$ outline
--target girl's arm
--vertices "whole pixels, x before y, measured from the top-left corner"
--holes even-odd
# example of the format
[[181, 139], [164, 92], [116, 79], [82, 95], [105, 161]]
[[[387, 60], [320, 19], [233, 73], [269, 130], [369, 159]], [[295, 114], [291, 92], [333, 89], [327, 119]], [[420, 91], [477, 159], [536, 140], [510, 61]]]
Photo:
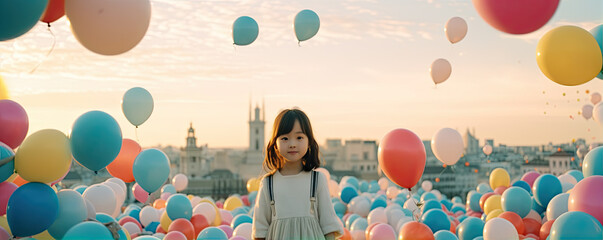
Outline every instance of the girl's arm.
[[324, 236], [326, 237], [331, 233], [335, 238], [344, 234], [343, 225], [339, 218], [336, 214], [331, 200], [327, 179], [325, 175], [319, 172], [317, 191], [317, 198], [319, 222], [323, 233], [329, 233]]
[[263, 239], [266, 237], [271, 220], [272, 210], [271, 210], [268, 190], [265, 186], [267, 181], [265, 177], [261, 182], [260, 185], [255, 203], [253, 219], [252, 228], [252, 237], [255, 239]]

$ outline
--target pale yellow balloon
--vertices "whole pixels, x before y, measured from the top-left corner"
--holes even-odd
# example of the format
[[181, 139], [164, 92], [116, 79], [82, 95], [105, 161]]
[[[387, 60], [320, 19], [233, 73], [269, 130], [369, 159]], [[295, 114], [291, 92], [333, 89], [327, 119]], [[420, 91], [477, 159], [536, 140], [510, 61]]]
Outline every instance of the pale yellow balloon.
[[43, 232], [33, 236], [33, 238], [37, 239], [38, 240], [55, 240], [55, 238], [54, 238], [49, 234], [47, 230], [43, 231]]
[[227, 198], [224, 203], [224, 209], [230, 211], [231, 211], [239, 207], [243, 206], [243, 203], [241, 199], [235, 196], [231, 196]]
[[487, 214], [486, 218], [486, 222], [493, 218], [497, 217], [504, 212], [502, 209], [496, 209], [492, 211], [488, 214]]
[[9, 99], [8, 89], [5, 84], [1, 76], [0, 77], [0, 100], [5, 99]]
[[30, 182], [50, 183], [63, 177], [70, 168], [72, 156], [69, 140], [65, 134], [57, 130], [51, 129], [45, 129], [34, 133], [26, 138], [17, 151], [15, 155], [15, 171], [24, 179]]
[[0, 216], [0, 227], [4, 228], [8, 233], [8, 234], [12, 236], [12, 234], [8, 224], [7, 217], [6, 215], [2, 215], [4, 216]]
[[218, 208], [215, 204], [215, 203], [210, 200], [206, 198], [203, 198], [199, 203], [207, 202], [207, 203], [211, 204], [214, 208], [216, 213], [215, 216], [213, 223], [210, 223], [210, 225], [215, 226], [220, 226], [221, 224], [221, 216]]
[[489, 198], [485, 201], [484, 208], [484, 213], [487, 215], [489, 215], [489, 213], [497, 209], [502, 209], [501, 198], [501, 196], [499, 195], [495, 195], [488, 197]]
[[501, 186], [508, 187], [510, 186], [510, 177], [508, 173], [505, 169], [501, 168], [495, 168], [490, 174], [489, 181], [491, 189], [495, 190], [496, 188]]
[[167, 211], [164, 211], [162, 214], [161, 218], [160, 216], [160, 226], [161, 226], [163, 230], [167, 232], [172, 221], [167, 214]]
[[246, 187], [248, 192], [250, 193], [254, 191], [258, 191], [260, 183], [260, 180], [256, 178], [250, 178], [247, 182], [247, 183]]

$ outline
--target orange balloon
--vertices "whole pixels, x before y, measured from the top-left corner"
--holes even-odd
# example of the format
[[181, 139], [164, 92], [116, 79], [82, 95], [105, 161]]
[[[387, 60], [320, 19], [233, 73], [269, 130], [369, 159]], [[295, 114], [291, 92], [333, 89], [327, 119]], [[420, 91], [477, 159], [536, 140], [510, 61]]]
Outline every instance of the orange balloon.
[[532, 234], [539, 235], [541, 226], [541, 223], [538, 221], [532, 218], [525, 218], [523, 220], [525, 228], [525, 232], [527, 236], [527, 234]]
[[122, 147], [118, 155], [107, 167], [108, 172], [114, 177], [120, 178], [122, 180], [127, 183], [135, 181], [133, 174], [133, 164], [137, 156], [141, 151], [141, 146], [137, 142], [130, 139], [124, 138], [122, 142]]
[[170, 225], [168, 229], [168, 233], [173, 231], [177, 231], [182, 233], [186, 236], [187, 240], [194, 240], [195, 238], [195, 231], [194, 227], [192, 223], [186, 219], [182, 218], [181, 218], [174, 220]]
[[410, 189], [417, 183], [423, 174], [426, 162], [426, 152], [422, 140], [416, 134], [409, 130], [400, 128], [391, 131], [384, 136], [379, 146], [378, 153], [378, 162], [385, 175], [392, 181], [401, 187]]
[[340, 240], [352, 240], [352, 237], [350, 232], [345, 227], [344, 229], [344, 233], [340, 238]]
[[190, 221], [192, 224], [194, 228], [194, 235], [197, 236], [198, 236], [201, 231], [210, 225], [207, 219], [201, 214], [196, 214], [191, 217]]
[[400, 234], [398, 240], [433, 240], [435, 239], [432, 231], [428, 226], [424, 224], [419, 222], [413, 221], [414, 222], [409, 222], [403, 225], [403, 226], [400, 230]]
[[522, 218], [517, 214], [513, 212], [507, 211], [502, 213], [497, 217], [505, 219], [512, 223], [516, 229], [519, 235], [520, 234], [525, 234], [525, 225]]
[[17, 174], [14, 180], [13, 179], [13, 183], [20, 187], [21, 186], [27, 183], [28, 183], [30, 182], [26, 180], [21, 177]]
[[40, 20], [41, 21], [49, 24], [57, 20], [63, 16], [65, 15], [65, 11], [64, 7], [65, 3], [65, 0], [49, 0], [48, 3], [47, 7]]
[[162, 199], [156, 199], [153, 204], [153, 207], [157, 209], [161, 209], [166, 207], [166, 201]]

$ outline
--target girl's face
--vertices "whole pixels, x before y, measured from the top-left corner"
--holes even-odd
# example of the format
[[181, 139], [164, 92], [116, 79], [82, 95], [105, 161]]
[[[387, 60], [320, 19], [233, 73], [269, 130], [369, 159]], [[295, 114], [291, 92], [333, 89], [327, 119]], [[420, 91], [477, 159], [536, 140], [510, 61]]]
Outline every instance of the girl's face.
[[287, 163], [300, 161], [307, 152], [308, 148], [308, 138], [303, 132], [300, 125], [299, 121], [296, 120], [292, 129], [289, 133], [278, 136], [276, 144], [277, 149], [280, 155], [286, 159]]

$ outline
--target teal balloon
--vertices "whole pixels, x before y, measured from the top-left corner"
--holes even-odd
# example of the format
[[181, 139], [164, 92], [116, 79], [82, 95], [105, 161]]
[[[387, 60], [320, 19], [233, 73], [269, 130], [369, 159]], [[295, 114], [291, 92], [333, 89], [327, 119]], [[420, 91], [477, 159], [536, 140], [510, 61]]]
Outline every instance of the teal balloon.
[[74, 240], [89, 239], [92, 235], [97, 240], [112, 240], [114, 239], [111, 232], [102, 224], [98, 222], [92, 221], [88, 221], [86, 222], [82, 222], [74, 226], [67, 231], [64, 236], [63, 240]]
[[422, 207], [421, 212], [424, 213], [432, 209], [442, 209], [441, 203], [439, 201], [432, 199], [430, 200], [425, 201]]
[[133, 167], [133, 174], [136, 181], [146, 192], [152, 193], [159, 189], [166, 181], [169, 177], [170, 169], [169, 158], [160, 150], [152, 148], [150, 149], [146, 149], [139, 153], [134, 162]]
[[[603, 24], [602, 24], [600, 25], [599, 25], [590, 30], [590, 33], [593, 35], [597, 42], [600, 48], [600, 50], [602, 53], [603, 55]], [[602, 68], [598, 75], [597, 74], [597, 78], [602, 79], [603, 79], [603, 65]]]
[[543, 174], [536, 179], [532, 188], [535, 201], [540, 205], [546, 209], [550, 200], [555, 196], [560, 193], [562, 193], [562, 186], [560, 180], [556, 177], [550, 174]]
[[481, 219], [474, 217], [467, 217], [465, 220], [460, 223], [457, 230], [457, 234], [460, 240], [471, 240], [475, 238], [483, 235], [483, 229], [485, 224]]
[[241, 224], [246, 223], [252, 223], [253, 221], [253, 220], [249, 215], [243, 214], [242, 214], [235, 216], [232, 220], [230, 226], [234, 229]]
[[363, 180], [359, 182], [359, 188], [360, 192], [368, 192], [369, 188], [369, 183], [367, 181]]
[[15, 190], [9, 199], [6, 212], [8, 224], [14, 236], [23, 237], [35, 235], [48, 229], [57, 218], [59, 210], [59, 204], [57, 196], [53, 189], [49, 186], [45, 184], [36, 182], [31, 182], [21, 186]]
[[[9, 178], [14, 172], [14, 160], [0, 166], [0, 182], [3, 182]], [[13, 150], [8, 146], [0, 142], [0, 160], [10, 157], [15, 155]]]
[[360, 230], [364, 232], [368, 226], [368, 222], [367, 219], [361, 217], [354, 220], [350, 227], [350, 231], [354, 232], [352, 231]]
[[48, 229], [49, 234], [56, 239], [62, 239], [65, 234], [69, 229], [77, 224], [86, 220], [87, 216], [87, 207], [85, 201], [80, 193], [70, 189], [65, 189], [58, 192], [57, 195], [59, 203], [59, 210], [57, 219], [54, 222]]
[[154, 103], [152, 95], [145, 89], [140, 87], [135, 87], [130, 89], [124, 94], [122, 104], [122, 110], [125, 116], [129, 122], [133, 125], [137, 127], [144, 123], [148, 119], [152, 113], [154, 108]]
[[207, 227], [201, 231], [197, 237], [197, 240], [228, 240], [228, 238], [225, 232], [221, 229], [217, 227]]
[[432, 200], [436, 200], [436, 201], [438, 200], [437, 196], [433, 193], [429, 192], [424, 192], [426, 193], [423, 193], [421, 197], [421, 201], [426, 202], [424, 201]]
[[166, 193], [176, 194], [177, 192], [175, 188], [172, 184], [166, 184], [162, 187], [161, 192], [162, 194], [168, 192]]
[[335, 209], [336, 214], [345, 214], [347, 210], [347, 206], [343, 203], [338, 200], [336, 201], [338, 202], [333, 203], [334, 211]]
[[583, 177], [587, 177], [595, 175], [603, 175], [603, 146], [602, 146], [595, 148], [588, 152], [584, 158], [582, 165], [582, 167]]
[[356, 190], [353, 186], [347, 186], [343, 188], [339, 194], [340, 198], [343, 202], [347, 204], [348, 203], [355, 197], [358, 196], [358, 192]]
[[[112, 222], [119, 223], [114, 218], [107, 214], [103, 213], [97, 213], [95, 217], [97, 221], [98, 221], [104, 224]], [[127, 239], [127, 237], [122, 227], [118, 232], [119, 238], [120, 240], [123, 239]]]
[[476, 189], [479, 193], [484, 194], [489, 192], [493, 192], [492, 191], [491, 187], [487, 184], [485, 183], [482, 183], [478, 184], [478, 185]]
[[190, 220], [192, 216], [192, 206], [190, 201], [186, 195], [182, 194], [174, 194], [168, 198], [166, 206], [166, 212], [169, 218], [173, 220], [180, 218], [184, 218], [185, 219]]
[[232, 34], [233, 38], [233, 41], [235, 45], [243, 46], [248, 45], [252, 43], [257, 39], [259, 31], [259, 27], [257, 23], [253, 18], [246, 16], [242, 16], [237, 18], [233, 24]]
[[434, 235], [435, 240], [458, 240], [458, 239], [455, 234], [447, 230], [438, 230]]
[[379, 197], [374, 199], [371, 205], [370, 210], [372, 210], [379, 207], [383, 207], [383, 208], [387, 207], [387, 200]]
[[587, 213], [579, 211], [571, 211], [563, 214], [556, 219], [551, 227], [549, 236], [551, 240], [570, 239], [603, 239], [603, 227], [596, 218]]
[[48, 0], [0, 0], [0, 41], [4, 41], [16, 38], [26, 33], [38, 23], [48, 4]]
[[432, 209], [425, 212], [424, 212], [421, 218], [421, 222], [428, 226], [432, 231], [432, 232], [436, 232], [440, 230], [449, 230], [451, 226], [451, 223], [448, 217], [448, 216], [443, 210], [439, 209]]
[[85, 167], [93, 171], [98, 171], [104, 168], [114, 160], [120, 152], [122, 144], [122, 135], [120, 127], [114, 118], [108, 114], [101, 111], [90, 111], [80, 116], [73, 125], [70, 137], [72, 154], [76, 161]]
[[295, 17], [294, 24], [294, 28], [297, 39], [301, 42], [309, 39], [316, 35], [320, 27], [320, 21], [318, 15], [314, 11], [305, 9], [299, 12]]
[[511, 187], [503, 192], [501, 199], [501, 203], [503, 211], [509, 211], [513, 212], [517, 214], [522, 218], [526, 217], [532, 209], [532, 199], [529, 193], [524, 189], [520, 187]]
[[249, 193], [248, 197], [250, 204], [250, 206], [255, 206], [255, 201], [258, 193], [257, 191], [253, 191]]
[[[482, 212], [481, 206], [479, 205], [479, 201], [483, 195], [480, 193], [476, 192], [470, 195], [469, 196], [467, 200], [467, 204], [470, 208], [473, 211], [478, 212]], [[451, 206], [449, 207], [448, 205], [445, 207], [450, 208]], [[452, 205], [451, 203], [450, 205]]]
[[511, 185], [513, 186], [522, 188], [527, 191], [527, 192], [531, 194], [531, 189], [530, 185], [526, 182], [522, 180], [519, 180], [515, 182]]
[[148, 224], [144, 229], [146, 231], [152, 232], [155, 233], [157, 228], [160, 224], [159, 222], [152, 222]]
[[357, 214], [354, 213], [352, 214], [346, 219], [345, 223], [345, 227], [349, 229], [350, 228], [352, 223], [358, 218], [361, 218], [361, 216]]
[[582, 172], [577, 170], [571, 170], [566, 173], [574, 177], [577, 181], [578, 182], [580, 182], [583, 178], [584, 180], [584, 176]]

